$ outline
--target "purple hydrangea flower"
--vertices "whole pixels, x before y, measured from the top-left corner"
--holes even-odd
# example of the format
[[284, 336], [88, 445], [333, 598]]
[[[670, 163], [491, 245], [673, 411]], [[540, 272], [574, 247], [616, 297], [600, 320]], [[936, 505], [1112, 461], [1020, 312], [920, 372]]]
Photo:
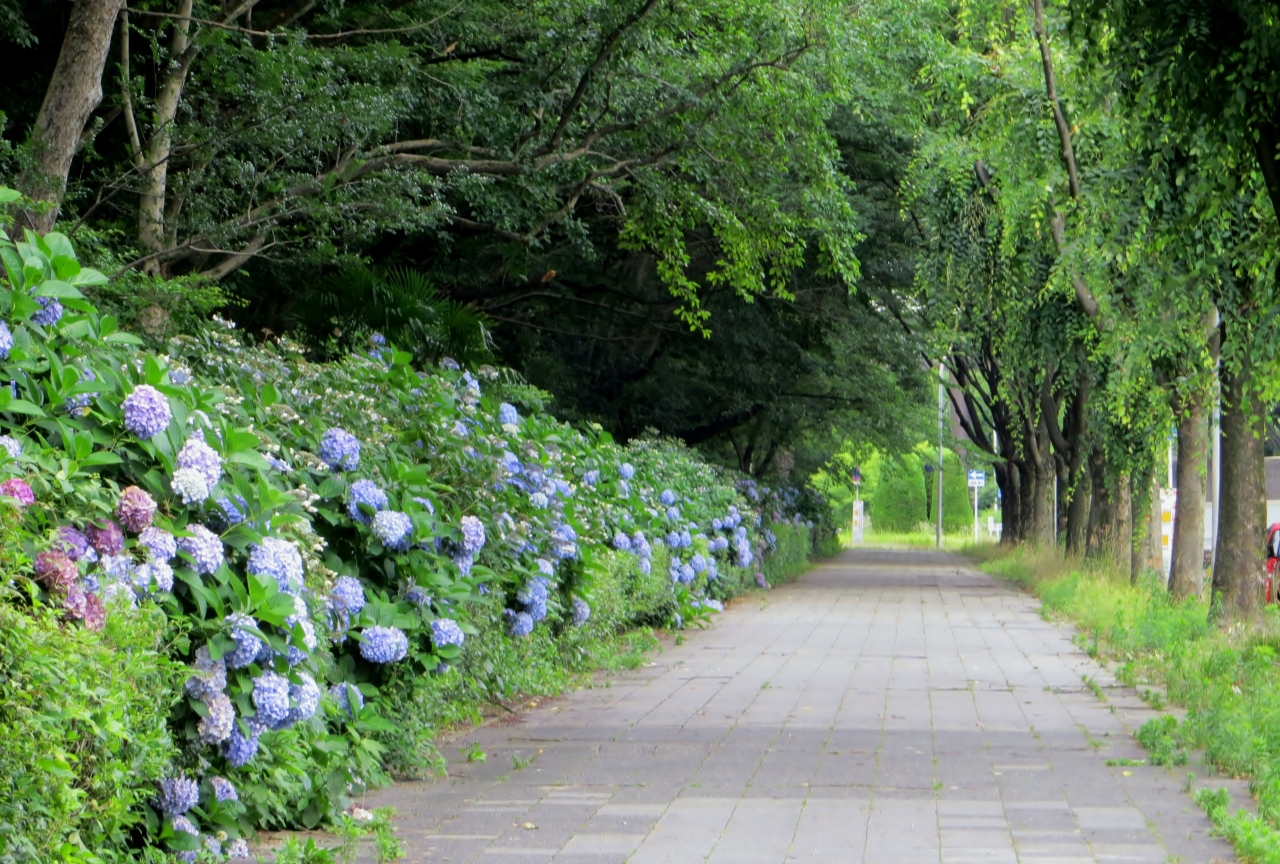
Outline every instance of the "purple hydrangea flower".
[[127, 431], [143, 440], [150, 439], [166, 429], [173, 417], [167, 397], [150, 385], [142, 384], [135, 388], [122, 404], [124, 415], [124, 425]]
[[453, 645], [460, 646], [465, 642], [465, 635], [456, 621], [446, 618], [439, 618], [431, 621], [432, 641], [436, 647]]
[[612, 542], [615, 548], [620, 551], [630, 551], [632, 545], [629, 537], [624, 533], [620, 531], [615, 534]]
[[452, 560], [459, 569], [461, 576], [465, 578], [469, 576], [474, 563], [474, 556], [464, 552], [461, 552], [453, 556]]
[[129, 486], [121, 492], [115, 516], [123, 528], [132, 533], [138, 533], [149, 527], [155, 514], [157, 505], [154, 499], [145, 491], [136, 486]]
[[74, 561], [63, 552], [56, 549], [51, 549], [39, 553], [36, 557], [33, 568], [37, 580], [52, 592], [66, 592], [74, 585], [79, 575]]
[[198, 836], [198, 830], [192, 821], [184, 815], [173, 816], [171, 821], [174, 830], [190, 834], [194, 836]]
[[459, 371], [461, 367], [457, 361], [450, 357], [444, 357], [440, 362], [441, 367], [453, 371]]
[[49, 327], [57, 323], [64, 314], [63, 306], [56, 298], [40, 296], [35, 298], [42, 308], [31, 316], [31, 321], [43, 327]]
[[321, 692], [319, 687], [312, 676], [304, 672], [298, 673], [300, 683], [291, 685], [289, 689], [289, 696], [294, 704], [291, 708], [285, 722], [288, 727], [309, 719], [316, 713], [321, 697]]
[[231, 859], [246, 859], [250, 857], [250, 851], [246, 840], [242, 838], [236, 838], [229, 843], [226, 849], [227, 856]]
[[408, 641], [406, 634], [397, 628], [393, 627], [374, 626], [363, 630], [360, 648], [361, 656], [370, 662], [383, 664], [399, 661], [407, 655]]
[[250, 551], [247, 567], [249, 572], [256, 575], [274, 577], [277, 581], [279, 591], [294, 594], [302, 588], [304, 577], [304, 567], [301, 555], [297, 547], [293, 542], [277, 537], [265, 537], [260, 544], [253, 546]]
[[339, 427], [332, 427], [326, 431], [322, 437], [318, 450], [318, 454], [322, 460], [335, 470], [353, 470], [358, 467], [360, 456], [360, 444], [354, 435]]
[[354, 719], [355, 711], [364, 707], [364, 697], [361, 691], [353, 684], [342, 682], [333, 685], [329, 691], [331, 697], [343, 713]]
[[226, 687], [226, 667], [223, 659], [213, 660], [207, 644], [197, 648], [193, 668], [196, 673], [187, 679], [184, 691], [193, 698], [204, 700], [224, 691]]
[[261, 728], [256, 718], [250, 718], [247, 723], [250, 733], [247, 738], [243, 733], [238, 722], [234, 725], [230, 736], [225, 745], [225, 753], [228, 763], [233, 767], [239, 768], [247, 764], [257, 752]]
[[171, 533], [155, 526], [151, 526], [143, 530], [139, 535], [139, 543], [147, 549], [152, 559], [156, 561], [170, 561], [177, 555], [177, 541]]
[[199, 791], [197, 781], [183, 776], [175, 778], [167, 778], [159, 781], [160, 790], [156, 802], [157, 808], [163, 813], [171, 817], [181, 816], [197, 804], [199, 799]]
[[237, 791], [232, 783], [224, 777], [216, 776], [210, 780], [215, 795], [215, 799], [219, 802], [230, 800], [235, 801], [239, 800]]
[[406, 514], [398, 511], [388, 510], [381, 510], [373, 515], [371, 522], [372, 533], [379, 539], [388, 550], [395, 551], [404, 551], [409, 547], [413, 528], [412, 519]]
[[680, 518], [680, 512], [678, 508], [674, 506], [670, 506], [666, 512], [667, 518], [672, 521], [678, 521]]
[[650, 575], [652, 571], [652, 563], [650, 559], [646, 558], [641, 560], [639, 568], [644, 575]]
[[585, 624], [590, 617], [591, 611], [589, 604], [583, 599], [576, 596], [573, 600], [572, 624], [575, 626], [581, 626]]
[[12, 459], [18, 459], [21, 454], [21, 446], [19, 442], [11, 436], [5, 435], [0, 435], [0, 448]]
[[389, 502], [386, 493], [372, 481], [367, 479], [360, 479], [352, 483], [349, 491], [348, 504], [348, 513], [353, 520], [368, 524], [373, 519], [361, 509], [360, 505], [366, 505], [375, 511], [380, 511], [387, 507]]
[[0, 320], [0, 360], [7, 360], [14, 344], [12, 333], [6, 322]]
[[461, 517], [460, 526], [462, 537], [462, 548], [464, 552], [473, 555], [479, 553], [486, 543], [486, 533], [484, 524], [475, 516], [469, 515]]
[[199, 473], [207, 489], [212, 489], [220, 480], [222, 473], [222, 459], [214, 449], [208, 445], [201, 434], [197, 433], [189, 437], [179, 452], [176, 459], [176, 468], [193, 470]]
[[502, 425], [518, 425], [520, 418], [517, 410], [513, 405], [504, 402], [500, 404], [499, 411], [499, 420]]
[[499, 465], [503, 468], [505, 472], [511, 475], [519, 474], [522, 470], [521, 464], [518, 458], [512, 453], [505, 450], [498, 460]]
[[87, 526], [84, 533], [94, 550], [101, 555], [118, 555], [124, 550], [125, 540], [122, 529], [116, 522], [109, 520], [99, 520]]
[[511, 624], [510, 625], [511, 635], [518, 637], [524, 637], [530, 635], [534, 628], [534, 620], [527, 612], [510, 613]]
[[217, 571], [225, 559], [223, 544], [219, 536], [202, 525], [194, 524], [186, 526], [192, 536], [179, 538], [177, 542], [179, 550], [191, 557], [195, 569], [198, 574], [211, 574]]
[[269, 669], [253, 680], [252, 698], [259, 720], [269, 728], [274, 728], [285, 722], [290, 710], [289, 698], [290, 696], [288, 679]]
[[218, 499], [216, 503], [220, 510], [227, 525], [235, 525], [244, 521], [247, 514], [248, 506], [243, 496], [236, 495], [235, 500], [225, 497]]
[[601, 473], [597, 470], [593, 469], [586, 472], [583, 476], [583, 482], [588, 486], [593, 486], [597, 484]]
[[207, 745], [214, 745], [226, 741], [230, 736], [235, 720], [235, 712], [230, 699], [224, 693], [217, 693], [204, 700], [208, 712], [200, 721], [197, 729], [200, 741]]
[[633, 466], [629, 463], [624, 462], [619, 467], [619, 475], [624, 480], [630, 480], [634, 476], [635, 470]]
[[360, 581], [354, 577], [346, 576], [337, 578], [330, 596], [333, 608], [352, 614], [356, 614], [362, 610], [366, 601], [364, 590]]

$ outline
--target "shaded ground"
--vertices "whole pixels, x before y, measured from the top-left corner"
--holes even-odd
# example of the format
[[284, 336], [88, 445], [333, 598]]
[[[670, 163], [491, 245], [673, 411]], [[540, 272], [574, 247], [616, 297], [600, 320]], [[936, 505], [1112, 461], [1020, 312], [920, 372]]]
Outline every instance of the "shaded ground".
[[[1149, 766], [1107, 766], [1106, 760], [1143, 758], [1130, 732], [1152, 715], [1135, 695], [1072, 645], [1061, 629], [1040, 619], [1035, 600], [969, 568], [957, 556], [921, 551], [855, 550], [825, 563], [794, 583], [735, 605], [708, 631], [692, 632], [645, 668], [461, 737], [446, 747], [452, 763], [447, 781], [399, 784], [374, 796], [369, 806], [396, 805], [409, 862], [504, 862], [781, 864], [785, 862], [874, 862], [880, 864], [999, 862], [1223, 862], [1235, 860], [1228, 845], [1207, 836], [1208, 820], [1181, 789], [1184, 775]], [[460, 748], [473, 742], [487, 754], [484, 762], [466, 762]], [[1081, 677], [1101, 685], [1102, 700]]]

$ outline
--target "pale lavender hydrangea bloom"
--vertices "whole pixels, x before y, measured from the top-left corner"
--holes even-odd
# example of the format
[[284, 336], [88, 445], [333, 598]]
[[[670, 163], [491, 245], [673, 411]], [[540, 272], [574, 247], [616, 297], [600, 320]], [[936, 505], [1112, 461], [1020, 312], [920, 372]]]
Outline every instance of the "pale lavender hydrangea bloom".
[[0, 360], [7, 360], [14, 344], [12, 333], [6, 322], [0, 320]]
[[360, 612], [364, 607], [366, 600], [363, 587], [359, 580], [350, 576], [342, 576], [337, 579], [331, 594], [332, 605], [336, 609], [353, 614]]
[[572, 622], [574, 626], [583, 626], [588, 620], [591, 613], [590, 607], [585, 600], [579, 597], [574, 597], [573, 604]]
[[404, 632], [394, 627], [375, 626], [363, 630], [360, 648], [361, 656], [370, 662], [383, 664], [399, 661], [407, 655], [408, 647], [408, 639]]
[[269, 728], [273, 728], [285, 722], [290, 710], [289, 699], [290, 695], [288, 678], [268, 670], [253, 680], [252, 698], [259, 720]]
[[534, 622], [532, 617], [526, 612], [510, 613], [511, 622], [510, 627], [512, 636], [521, 637], [530, 635], [534, 627]]
[[247, 568], [251, 574], [274, 577], [277, 581], [278, 589], [284, 593], [295, 593], [302, 588], [304, 577], [304, 567], [301, 555], [297, 547], [293, 542], [277, 537], [265, 537], [262, 542], [251, 548]]
[[167, 397], [150, 385], [141, 384], [123, 401], [124, 425], [127, 431], [141, 439], [149, 439], [166, 429], [173, 417]]
[[517, 410], [513, 405], [504, 402], [500, 404], [499, 411], [499, 420], [502, 425], [518, 425], [520, 418]]
[[381, 510], [372, 516], [371, 527], [372, 533], [391, 551], [403, 551], [408, 548], [413, 528], [412, 519], [406, 514], [398, 511], [388, 510]]
[[461, 646], [465, 640], [465, 636], [457, 622], [447, 618], [441, 618], [431, 621], [432, 639], [433, 644], [438, 647], [450, 645]]
[[177, 544], [179, 549], [191, 557], [196, 572], [203, 575], [211, 574], [217, 571], [225, 559], [223, 544], [219, 536], [202, 525], [194, 524], [186, 526], [192, 536], [179, 538]]
[[332, 427], [325, 432], [318, 447], [318, 454], [322, 460], [335, 470], [353, 470], [358, 467], [360, 456], [360, 444], [354, 435], [339, 427]]
[[212, 745], [221, 743], [229, 738], [235, 721], [235, 712], [230, 699], [224, 693], [217, 693], [204, 700], [209, 713], [200, 720], [197, 729], [201, 742], [207, 745]]
[[[354, 718], [355, 712], [364, 706], [364, 698], [362, 692], [353, 684], [342, 682], [333, 685], [329, 691], [331, 697], [343, 713]], [[351, 708], [354, 703], [355, 709]]]
[[17, 459], [21, 456], [21, 446], [19, 442], [11, 436], [5, 435], [0, 435], [0, 449], [7, 453], [10, 458]]
[[619, 467], [619, 471], [620, 477], [624, 480], [630, 480], [634, 475], [635, 469], [631, 464], [623, 462]]
[[486, 533], [484, 525], [479, 518], [470, 515], [461, 517], [460, 524], [462, 536], [462, 548], [464, 552], [473, 555], [477, 554], [484, 546], [486, 541]]
[[371, 517], [364, 512], [359, 505], [365, 505], [371, 508], [376, 512], [385, 509], [389, 503], [386, 493], [372, 481], [367, 479], [362, 479], [354, 481], [349, 489], [348, 508], [348, 514], [354, 520], [367, 524], [371, 523]]
[[219, 802], [230, 800], [234, 801], [238, 800], [238, 794], [233, 784], [225, 778], [220, 776], [214, 776], [210, 781], [215, 794], [215, 798]]
[[169, 561], [177, 555], [177, 541], [171, 533], [155, 526], [151, 526], [143, 530], [139, 535], [138, 542], [147, 549], [152, 559], [156, 561]]
[[206, 486], [211, 490], [219, 481], [222, 474], [222, 459], [213, 448], [208, 445], [201, 434], [197, 433], [189, 437], [177, 455], [176, 464], [177, 469], [190, 469], [199, 472]]
[[231, 859], [246, 859], [250, 857], [250, 851], [246, 840], [242, 838], [237, 838], [229, 843], [226, 849], [227, 856]]
[[174, 778], [167, 778], [159, 781], [160, 792], [156, 800], [157, 808], [170, 817], [177, 817], [187, 812], [198, 803], [199, 797], [198, 785], [195, 780], [182, 776]]

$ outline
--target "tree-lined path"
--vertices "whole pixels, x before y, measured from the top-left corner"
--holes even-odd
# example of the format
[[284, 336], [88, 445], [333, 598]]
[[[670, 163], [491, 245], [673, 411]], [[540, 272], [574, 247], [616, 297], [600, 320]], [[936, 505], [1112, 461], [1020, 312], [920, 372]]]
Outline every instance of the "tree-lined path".
[[[1143, 758], [1130, 733], [1151, 713], [1040, 615], [1033, 599], [970, 569], [954, 555], [861, 549], [841, 555], [794, 583], [736, 605], [715, 624], [656, 656], [653, 665], [458, 739], [446, 750], [452, 761], [448, 782], [398, 785], [378, 795], [375, 803], [397, 805], [410, 861], [597, 862], [887, 862], [1202, 862], [1235, 860], [1228, 846], [1206, 836], [1208, 821], [1165, 769], [1108, 767], [1107, 759]], [[488, 755], [485, 762], [465, 762], [459, 748], [474, 741]], [[1107, 699], [1101, 702], [1082, 681], [1083, 675], [1103, 686]]]

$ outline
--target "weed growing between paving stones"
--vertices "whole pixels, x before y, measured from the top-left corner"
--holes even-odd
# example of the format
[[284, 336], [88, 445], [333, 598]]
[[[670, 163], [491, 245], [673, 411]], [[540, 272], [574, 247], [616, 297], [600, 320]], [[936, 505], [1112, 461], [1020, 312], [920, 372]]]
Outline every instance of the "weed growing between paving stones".
[[1209, 623], [1207, 605], [1199, 600], [1174, 601], [1152, 575], [1135, 585], [1117, 569], [1098, 562], [1068, 562], [1049, 551], [1034, 552], [1019, 550], [983, 561], [983, 570], [1012, 580], [1040, 595], [1046, 617], [1063, 617], [1078, 626], [1077, 640], [1096, 657], [1120, 663], [1119, 676], [1127, 685], [1162, 687], [1164, 695], [1147, 701], [1154, 705], [1166, 703], [1186, 708], [1187, 716], [1182, 724], [1169, 715], [1146, 723], [1138, 733], [1138, 740], [1149, 752], [1155, 765], [1184, 765], [1188, 748], [1203, 749], [1206, 760], [1227, 775], [1248, 778], [1259, 814], [1229, 813], [1226, 793], [1202, 789], [1195, 796], [1221, 833], [1234, 844], [1243, 860], [1280, 864], [1280, 721], [1280, 664], [1276, 655], [1280, 639], [1280, 612], [1269, 606], [1259, 627], [1253, 631], [1237, 627], [1223, 632]]

